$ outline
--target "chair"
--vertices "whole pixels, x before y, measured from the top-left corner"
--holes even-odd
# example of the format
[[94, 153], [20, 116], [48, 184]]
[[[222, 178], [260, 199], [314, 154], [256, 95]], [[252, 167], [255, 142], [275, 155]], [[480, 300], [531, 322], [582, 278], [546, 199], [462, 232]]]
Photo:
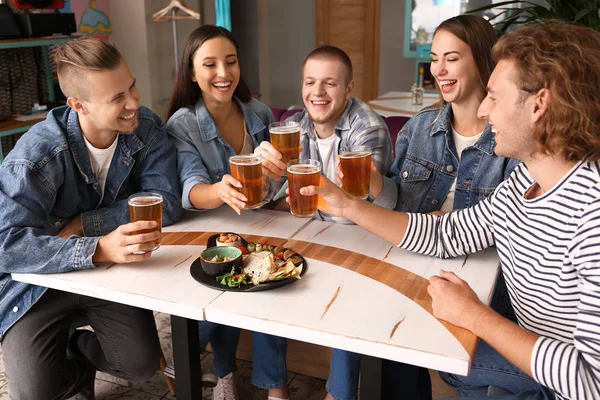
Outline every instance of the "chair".
[[388, 127], [389, 132], [392, 146], [392, 153], [395, 158], [395, 145], [398, 133], [409, 119], [409, 117], [399, 116], [392, 116], [388, 117], [383, 117]]

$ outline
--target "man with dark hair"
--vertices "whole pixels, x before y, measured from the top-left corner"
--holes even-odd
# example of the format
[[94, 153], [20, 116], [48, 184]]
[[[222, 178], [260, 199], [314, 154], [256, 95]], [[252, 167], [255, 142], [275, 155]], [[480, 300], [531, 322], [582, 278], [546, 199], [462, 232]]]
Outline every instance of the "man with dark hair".
[[[302, 148], [300, 158], [320, 160], [322, 174], [331, 180], [336, 182], [336, 160], [341, 148], [353, 148], [364, 146], [371, 150], [373, 163], [380, 174], [385, 175], [392, 161], [392, 145], [388, 129], [384, 120], [364, 102], [352, 96], [354, 86], [352, 64], [348, 55], [342, 50], [334, 46], [326, 45], [314, 49], [304, 60], [302, 72], [302, 96], [305, 110], [290, 117], [286, 120], [299, 122], [301, 131], [300, 144]], [[286, 166], [281, 160], [281, 154], [268, 142], [263, 142], [255, 151], [263, 156], [263, 172], [270, 177], [278, 179], [284, 174]], [[370, 201], [390, 209], [395, 207], [397, 199], [397, 189], [391, 180], [382, 180], [378, 174], [377, 185], [371, 185]], [[343, 219], [317, 212], [315, 218], [342, 223], [349, 223]]]
[[[0, 168], [0, 337], [11, 399], [66, 399], [80, 392], [88, 399], [92, 399], [95, 373], [97, 369], [129, 380], [147, 380], [158, 370], [161, 351], [152, 312], [93, 298], [21, 283], [11, 279], [11, 273], [58, 273], [88, 269], [102, 262], [130, 263], [148, 259], [160, 232], [140, 233], [156, 227], [156, 221], [129, 222], [127, 196], [140, 191], [159, 193], [163, 199], [163, 224], [170, 224], [180, 219], [181, 205], [174, 149], [170, 146], [159, 118], [138, 103], [139, 95], [134, 79], [125, 61], [114, 47], [98, 39], [85, 38], [62, 45], [55, 56], [60, 84], [68, 98], [67, 105], [51, 110], [45, 120], [32, 127], [17, 143]], [[72, 329], [90, 324], [94, 331]]]
[[[391, 180], [382, 180], [380, 175], [385, 175], [392, 161], [392, 145], [388, 129], [384, 120], [364, 102], [352, 96], [354, 86], [352, 64], [349, 57], [342, 49], [329, 45], [316, 48], [304, 60], [302, 72], [302, 97], [305, 109], [286, 120], [299, 122], [301, 133], [300, 144], [302, 148], [299, 158], [317, 160], [321, 161], [321, 173], [335, 182], [337, 178], [337, 158], [342, 147], [358, 150], [360, 145], [370, 150], [373, 165], [378, 172], [372, 181], [368, 200], [388, 209], [393, 209], [396, 205], [398, 194], [396, 184]], [[280, 179], [287, 167], [281, 160], [283, 156], [268, 142], [263, 142], [255, 151], [263, 156], [263, 174], [278, 180], [279, 186], [272, 184], [271, 189], [288, 184]], [[265, 366], [275, 360], [285, 359], [286, 339], [280, 338], [281, 342], [278, 346], [260, 354], [260, 358], [254, 360], [254, 375], [260, 375], [262, 370], [270, 370]], [[358, 359], [359, 355], [334, 351], [330, 376], [336, 383], [347, 379], [337, 366], [345, 365], [347, 356]], [[345, 219], [319, 212], [313, 217], [322, 220], [348, 224], [352, 222]], [[281, 210], [290, 210], [283, 197], [274, 207]], [[287, 393], [283, 387], [280, 398], [287, 399]], [[267, 348], [266, 342], [262, 347]]]
[[518, 325], [504, 318], [482, 303], [468, 284], [453, 273], [444, 271], [430, 279], [430, 292], [434, 316], [469, 330], [482, 339], [477, 351], [468, 377], [442, 374], [443, 379], [463, 396], [485, 396], [490, 385], [515, 393], [511, 399], [600, 399], [600, 121], [600, 104], [597, 100], [597, 89], [600, 85], [600, 32], [565, 22], [547, 22], [528, 26], [503, 36], [492, 49], [497, 65], [488, 83], [488, 95], [479, 108], [479, 117], [489, 121], [496, 133], [496, 154], [524, 161], [490, 197], [473, 207], [440, 216], [391, 212], [352, 198], [328, 181], [319, 187], [308, 187], [301, 190], [304, 195], [322, 195], [325, 212], [347, 218], [403, 248], [437, 257], [456, 257], [496, 245]]

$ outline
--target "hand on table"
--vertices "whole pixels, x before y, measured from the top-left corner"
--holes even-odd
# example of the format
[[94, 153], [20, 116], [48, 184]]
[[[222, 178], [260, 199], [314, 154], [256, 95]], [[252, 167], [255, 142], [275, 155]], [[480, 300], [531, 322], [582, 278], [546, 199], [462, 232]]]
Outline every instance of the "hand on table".
[[[147, 233], [133, 234], [138, 231], [156, 228], [157, 225], [155, 221], [139, 221], [122, 225], [107, 235], [101, 237], [97, 245], [93, 258], [93, 262], [106, 262], [125, 263], [136, 262], [148, 259], [151, 255], [151, 249], [154, 248], [154, 241], [160, 237], [160, 232], [154, 231]], [[135, 252], [141, 252], [146, 251], [142, 254], [132, 254]]]
[[84, 236], [81, 215], [78, 215], [72, 219], [58, 232], [57, 236], [65, 239], [71, 236], [71, 235]]
[[477, 317], [486, 307], [479, 299], [476, 294], [465, 281], [452, 272], [440, 270], [440, 276], [432, 276], [429, 281], [428, 292], [432, 298], [432, 303], [433, 315], [438, 318], [458, 326], [472, 331]]
[[217, 195], [223, 202], [227, 204], [239, 215], [244, 207], [245, 209], [247, 198], [242, 194], [235, 188], [241, 188], [243, 185], [229, 174], [225, 174], [220, 182], [214, 184]]

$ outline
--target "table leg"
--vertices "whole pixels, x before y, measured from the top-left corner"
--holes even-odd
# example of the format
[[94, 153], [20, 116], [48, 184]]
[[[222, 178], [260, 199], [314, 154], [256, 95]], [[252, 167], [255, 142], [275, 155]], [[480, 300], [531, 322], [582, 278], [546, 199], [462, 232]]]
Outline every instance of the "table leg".
[[360, 398], [363, 399], [376, 400], [382, 398], [382, 381], [383, 363], [382, 359], [366, 355], [361, 355], [360, 392]]
[[198, 321], [171, 315], [171, 321], [173, 350], [177, 400], [193, 400], [202, 398], [202, 386], [200, 356], [198, 329]]

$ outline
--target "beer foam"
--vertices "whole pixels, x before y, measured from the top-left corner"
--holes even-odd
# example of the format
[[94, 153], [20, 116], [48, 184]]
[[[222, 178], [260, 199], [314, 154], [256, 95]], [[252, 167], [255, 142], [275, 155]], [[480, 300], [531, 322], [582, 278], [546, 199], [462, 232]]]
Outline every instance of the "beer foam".
[[232, 164], [239, 165], [257, 165], [262, 163], [261, 158], [255, 155], [250, 155], [244, 156], [243, 154], [229, 160]]
[[352, 151], [340, 155], [341, 158], [359, 158], [367, 156], [371, 154], [370, 152], [364, 151]]
[[158, 204], [162, 202], [162, 199], [158, 197], [154, 196], [139, 196], [141, 197], [136, 197], [128, 200], [128, 204], [132, 206], [141, 207], [152, 206]]
[[302, 164], [297, 164], [289, 167], [287, 168], [288, 172], [295, 174], [313, 174], [317, 172], [320, 172], [320, 168], [316, 166], [312, 165]]
[[270, 128], [270, 134], [288, 134], [301, 131], [299, 126], [280, 126], [278, 127], [274, 127]]

